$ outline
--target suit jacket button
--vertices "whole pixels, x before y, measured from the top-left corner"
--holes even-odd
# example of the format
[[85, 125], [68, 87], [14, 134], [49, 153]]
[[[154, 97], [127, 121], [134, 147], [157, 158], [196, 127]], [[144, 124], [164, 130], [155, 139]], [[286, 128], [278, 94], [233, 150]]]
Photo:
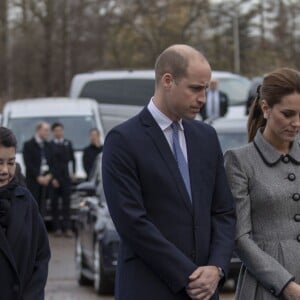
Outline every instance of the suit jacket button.
[[292, 199], [295, 201], [299, 201], [300, 199], [300, 194], [299, 193], [295, 193], [292, 195]]
[[294, 217], [294, 219], [296, 222], [300, 222], [300, 214], [296, 214]]
[[272, 287], [270, 290], [270, 293], [275, 294], [275, 291]]
[[284, 163], [288, 163], [290, 160], [288, 156], [282, 156], [282, 160]]
[[288, 174], [288, 178], [290, 181], [294, 181], [296, 178], [295, 174], [294, 173], [290, 173]]

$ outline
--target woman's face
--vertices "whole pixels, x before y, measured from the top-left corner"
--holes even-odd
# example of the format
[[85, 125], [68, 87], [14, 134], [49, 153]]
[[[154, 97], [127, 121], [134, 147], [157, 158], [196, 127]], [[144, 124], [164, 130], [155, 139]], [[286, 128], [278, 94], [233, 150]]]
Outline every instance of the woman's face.
[[4, 186], [9, 183], [14, 176], [16, 167], [15, 160], [16, 153], [16, 149], [13, 147], [6, 147], [0, 146], [0, 187]]
[[276, 104], [272, 107], [269, 107], [265, 100], [262, 101], [262, 108], [266, 121], [265, 133], [267, 133], [269, 138], [270, 138], [276, 143], [289, 143], [294, 141], [300, 129], [300, 93], [293, 93], [283, 97], [280, 103]]

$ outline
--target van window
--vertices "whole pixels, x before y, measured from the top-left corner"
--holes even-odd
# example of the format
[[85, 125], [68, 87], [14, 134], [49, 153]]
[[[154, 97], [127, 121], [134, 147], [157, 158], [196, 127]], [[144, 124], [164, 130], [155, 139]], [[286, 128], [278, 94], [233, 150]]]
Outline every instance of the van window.
[[[62, 123], [64, 125], [65, 137], [71, 141], [73, 145], [74, 151], [80, 151], [89, 144], [89, 133], [90, 129], [96, 127], [96, 124], [94, 116], [87, 115], [89, 116], [69, 116], [47, 117], [25, 118], [11, 118], [8, 122], [8, 127], [13, 131], [16, 136], [18, 144], [17, 149], [17, 153], [22, 151], [24, 142], [28, 140], [33, 137], [35, 132], [35, 128], [38, 123], [42, 121], [48, 122], [50, 125], [56, 122]], [[52, 138], [51, 135], [50, 133], [50, 138]]]
[[126, 79], [123, 78], [119, 79], [108, 79], [96, 80], [88, 82], [83, 88], [80, 94], [80, 97], [92, 98], [96, 100], [100, 103], [111, 104], [120, 104], [141, 106], [145, 106], [150, 100], [154, 93], [154, 79]]

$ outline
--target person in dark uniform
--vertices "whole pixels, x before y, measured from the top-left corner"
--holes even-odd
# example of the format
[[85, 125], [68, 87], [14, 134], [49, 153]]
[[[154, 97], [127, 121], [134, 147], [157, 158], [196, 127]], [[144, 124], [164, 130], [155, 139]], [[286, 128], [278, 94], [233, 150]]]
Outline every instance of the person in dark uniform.
[[37, 202], [39, 207], [40, 213], [44, 216], [45, 206], [45, 201], [48, 190], [48, 186], [51, 179], [52, 178], [50, 170], [51, 163], [50, 146], [49, 142], [47, 141], [49, 134], [50, 129], [49, 124], [45, 122], [40, 122], [36, 127], [36, 131], [34, 137], [24, 143], [23, 150], [23, 156], [26, 169], [26, 183], [28, 188]]
[[214, 120], [220, 117], [222, 117], [226, 115], [228, 108], [229, 101], [227, 95], [218, 89], [218, 81], [215, 79], [211, 79], [207, 93], [206, 97], [207, 97], [205, 105], [202, 108], [200, 112], [201, 116], [202, 116], [203, 120], [209, 119], [210, 120]]
[[[57, 237], [63, 233], [66, 237], [71, 237], [72, 233], [70, 229], [70, 199], [72, 182], [75, 178], [76, 166], [72, 142], [64, 138], [64, 126], [60, 123], [54, 123], [51, 128], [53, 137], [51, 144], [51, 152], [53, 164], [51, 168], [53, 175], [51, 183], [52, 185], [51, 199], [52, 205], [52, 217], [54, 233]], [[60, 220], [59, 201], [60, 196], [63, 204], [61, 206], [62, 221]]]
[[91, 172], [95, 159], [99, 153], [101, 153], [103, 149], [103, 147], [101, 144], [100, 137], [100, 133], [98, 129], [93, 127], [90, 131], [90, 145], [83, 149], [83, 166], [85, 171], [87, 175], [88, 178]]
[[38, 209], [37, 204], [32, 195], [27, 189], [18, 183], [15, 172], [16, 170], [16, 151], [17, 141], [12, 131], [4, 127], [0, 127], [0, 267], [0, 279], [1, 299], [10, 300], [44, 300], [44, 289], [46, 284], [48, 273], [48, 265], [50, 257], [50, 250], [47, 233], [44, 223]]

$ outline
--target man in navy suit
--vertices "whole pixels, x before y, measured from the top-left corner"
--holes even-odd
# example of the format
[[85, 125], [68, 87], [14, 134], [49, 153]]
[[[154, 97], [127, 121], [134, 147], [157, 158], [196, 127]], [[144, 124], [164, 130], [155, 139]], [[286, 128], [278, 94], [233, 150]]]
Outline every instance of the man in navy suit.
[[26, 169], [26, 184], [28, 188], [34, 197], [38, 204], [39, 208], [41, 214], [44, 215], [45, 211], [45, 202], [48, 192], [48, 186], [52, 177], [50, 168], [52, 164], [51, 159], [51, 152], [49, 142], [47, 141], [49, 134], [50, 128], [48, 123], [44, 122], [37, 123], [35, 134], [32, 138], [24, 143], [23, 150], [23, 154], [24, 162]]
[[229, 101], [227, 95], [218, 89], [218, 81], [215, 79], [211, 79], [210, 83], [209, 84], [209, 88], [207, 91], [207, 98], [206, 103], [201, 110], [200, 113], [203, 119], [204, 120], [208, 119], [212, 121], [217, 118], [222, 117], [226, 115], [228, 109], [228, 105]]
[[215, 130], [208, 125], [194, 119], [205, 102], [205, 92], [211, 77], [211, 68], [204, 56], [195, 49], [186, 45], [173, 45], [161, 53], [156, 62], [155, 68], [156, 80], [154, 96], [140, 114], [111, 130], [105, 141], [102, 165], [104, 190], [111, 215], [121, 239], [116, 279], [115, 300], [129, 300], [218, 299], [218, 286], [225, 280], [234, 244], [235, 224], [235, 209], [224, 171], [222, 154]]

